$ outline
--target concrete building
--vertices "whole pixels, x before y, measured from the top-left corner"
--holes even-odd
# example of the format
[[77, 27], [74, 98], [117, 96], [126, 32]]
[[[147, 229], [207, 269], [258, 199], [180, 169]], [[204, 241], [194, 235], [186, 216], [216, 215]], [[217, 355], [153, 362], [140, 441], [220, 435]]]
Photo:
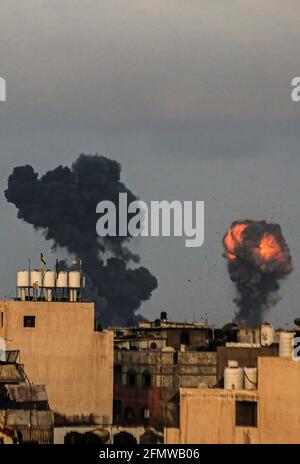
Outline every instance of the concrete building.
[[30, 443], [49, 444], [53, 443], [54, 431], [54, 425], [53, 414], [49, 407], [46, 389], [45, 385], [30, 385], [22, 365], [18, 363], [19, 351], [6, 351], [5, 358], [1, 360], [0, 365], [0, 443], [6, 444], [15, 443]]
[[300, 363], [288, 358], [272, 357], [258, 357], [258, 386], [256, 390], [226, 390], [218, 388], [214, 389], [180, 389], [180, 428], [165, 428], [165, 443], [170, 444], [243, 444], [294, 444], [299, 443], [300, 429]]
[[166, 314], [162, 312], [162, 318], [152, 322], [143, 322], [132, 328], [121, 328], [115, 329], [114, 384], [114, 424], [131, 427], [136, 426], [153, 427], [157, 430], [162, 430], [165, 425], [173, 426], [178, 424], [179, 398], [179, 387], [197, 387], [201, 384], [212, 385], [216, 384], [216, 352], [209, 352], [209, 344], [213, 336], [213, 328], [207, 324], [192, 324], [167, 321]]
[[88, 302], [50, 301], [6, 301], [0, 301], [0, 336], [5, 339], [8, 350], [20, 349], [20, 361], [24, 366], [27, 376], [32, 384], [46, 384], [50, 407], [55, 412], [55, 425], [78, 424], [112, 424], [113, 361], [113, 331], [98, 332], [94, 330], [94, 305]]

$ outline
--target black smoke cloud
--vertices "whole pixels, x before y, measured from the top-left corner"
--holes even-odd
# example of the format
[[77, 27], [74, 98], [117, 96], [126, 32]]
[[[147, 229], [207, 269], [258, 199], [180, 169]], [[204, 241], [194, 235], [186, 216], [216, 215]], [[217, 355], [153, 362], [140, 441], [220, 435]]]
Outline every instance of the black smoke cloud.
[[69, 253], [81, 258], [83, 269], [87, 277], [88, 296], [94, 299], [96, 304], [96, 317], [103, 324], [127, 324], [129, 319], [134, 322], [141, 318], [134, 314], [140, 307], [142, 302], [150, 298], [153, 290], [157, 288], [157, 279], [144, 267], [128, 268], [130, 262], [139, 262], [139, 257], [131, 252], [127, 246], [131, 237], [112, 237], [98, 238], [96, 231], [96, 222], [99, 217], [96, 213], [96, 205], [103, 200], [110, 200], [118, 207], [119, 193], [127, 193], [128, 203], [138, 198], [120, 181], [121, 171], [120, 164], [103, 156], [82, 154], [73, 164], [71, 168], [59, 166], [40, 177], [30, 165], [15, 167], [8, 180], [8, 187], [5, 194], [7, 201], [14, 204], [18, 211], [18, 218], [32, 225], [37, 230], [43, 230], [46, 240], [53, 241], [53, 249], [65, 246]]

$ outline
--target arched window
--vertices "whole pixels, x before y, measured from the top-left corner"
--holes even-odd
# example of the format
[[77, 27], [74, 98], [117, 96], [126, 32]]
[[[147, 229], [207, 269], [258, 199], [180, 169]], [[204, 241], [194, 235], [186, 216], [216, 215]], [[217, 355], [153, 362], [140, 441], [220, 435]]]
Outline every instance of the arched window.
[[180, 337], [180, 343], [184, 345], [189, 345], [190, 341], [189, 332], [187, 331], [182, 331]]
[[130, 421], [130, 422], [134, 421], [135, 416], [134, 411], [132, 407], [129, 406], [125, 408], [125, 412], [124, 416], [125, 420]]
[[142, 375], [142, 387], [147, 388], [151, 387], [152, 385], [152, 378], [151, 374], [147, 371], [144, 371]]
[[131, 434], [127, 432], [119, 432], [118, 434], [114, 435], [113, 440], [114, 444], [120, 444], [118, 445], [128, 444], [133, 445], [137, 444], [137, 441], [135, 437]]
[[133, 387], [136, 386], [137, 382], [137, 375], [135, 370], [131, 369], [130, 368], [127, 372], [127, 386]]

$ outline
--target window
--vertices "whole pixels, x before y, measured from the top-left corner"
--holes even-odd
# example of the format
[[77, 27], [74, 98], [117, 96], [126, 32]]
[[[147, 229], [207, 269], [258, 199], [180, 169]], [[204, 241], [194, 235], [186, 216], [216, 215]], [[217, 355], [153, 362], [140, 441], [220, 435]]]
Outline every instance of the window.
[[114, 384], [117, 385], [121, 385], [122, 383], [122, 367], [119, 365], [115, 365], [114, 368]]
[[131, 387], [137, 386], [136, 385], [137, 381], [137, 376], [135, 371], [133, 370], [129, 370], [127, 373], [127, 385]]
[[151, 342], [150, 347], [150, 348], [154, 350], [157, 349], [157, 344], [155, 342]]
[[121, 400], [114, 400], [113, 403], [113, 416], [114, 420], [122, 418], [121, 417]]
[[135, 416], [133, 408], [129, 407], [126, 407], [125, 412], [125, 418], [126, 420], [131, 422], [135, 420], [134, 419]]
[[257, 402], [247, 401], [236, 401], [236, 426], [251, 427], [257, 427]]
[[144, 372], [142, 375], [142, 385], [144, 388], [148, 388], [151, 387], [152, 383], [151, 374], [148, 372]]
[[147, 406], [141, 409], [141, 416], [142, 420], [149, 420], [150, 418], [150, 411], [148, 406]]
[[35, 327], [35, 316], [24, 316], [23, 324], [25, 328], [31, 328]]
[[180, 337], [180, 343], [184, 345], [189, 345], [190, 341], [189, 332], [187, 331], [182, 331]]
[[2, 311], [0, 314], [0, 327], [3, 327], [4, 314]]

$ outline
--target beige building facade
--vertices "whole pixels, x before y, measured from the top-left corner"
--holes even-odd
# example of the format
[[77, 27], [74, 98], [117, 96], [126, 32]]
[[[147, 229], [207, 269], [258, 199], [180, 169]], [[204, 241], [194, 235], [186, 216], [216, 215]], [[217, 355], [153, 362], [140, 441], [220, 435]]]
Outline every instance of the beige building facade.
[[0, 301], [0, 337], [5, 338], [7, 350], [20, 349], [20, 360], [31, 383], [46, 385], [48, 394], [50, 407], [61, 422], [112, 424], [113, 364], [113, 331], [94, 332], [94, 303], [82, 302], [7, 301]]
[[275, 357], [258, 358], [258, 390], [232, 390], [199, 388], [195, 389], [180, 389], [180, 425], [179, 429], [170, 428], [165, 430], [165, 443], [172, 444], [295, 444], [300, 442], [300, 363], [290, 359]]

